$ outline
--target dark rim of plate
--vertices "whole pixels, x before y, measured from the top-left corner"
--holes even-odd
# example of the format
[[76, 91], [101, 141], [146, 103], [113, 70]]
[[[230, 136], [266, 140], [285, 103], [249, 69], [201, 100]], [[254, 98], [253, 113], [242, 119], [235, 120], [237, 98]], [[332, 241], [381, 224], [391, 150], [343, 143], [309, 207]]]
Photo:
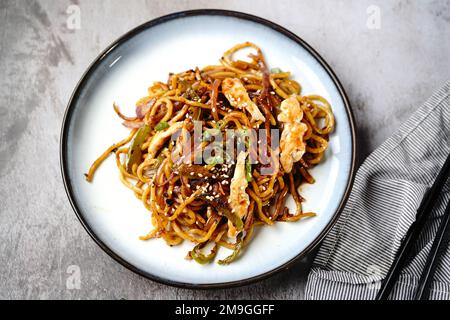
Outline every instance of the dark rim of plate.
[[[351, 188], [353, 184], [356, 166], [356, 131], [353, 116], [348, 98], [339, 80], [328, 64], [324, 60], [312, 47], [299, 37], [285, 28], [265, 19], [248, 14], [229, 10], [209, 9], [201, 9], [177, 12], [154, 19], [139, 26], [125, 34], [104, 50], [87, 69], [78, 83], [70, 99], [64, 115], [60, 140], [60, 162], [62, 177], [66, 192], [72, 207], [78, 219], [92, 239], [112, 258], [133, 272], [160, 283], [183, 288], [198, 289], [224, 288], [241, 286], [265, 279], [281, 271], [290, 267], [297, 261], [308, 253], [320, 243], [337, 220], [341, 213], [349, 196]], [[70, 121], [73, 113], [74, 107], [86, 82], [99, 64], [115, 48], [139, 33], [152, 27], [175, 19], [202, 15], [211, 15], [232, 17], [258, 23], [270, 28], [289, 38], [305, 49], [321, 64], [333, 81], [340, 94], [345, 106], [352, 136], [352, 160], [345, 193], [332, 219], [311, 244], [291, 260], [272, 270], [250, 278], [230, 282], [206, 284], [196, 284], [179, 282], [159, 277], [136, 267], [115, 253], [104, 243], [98, 238], [84, 218], [82, 213], [73, 196], [71, 181], [67, 169], [67, 138]]]

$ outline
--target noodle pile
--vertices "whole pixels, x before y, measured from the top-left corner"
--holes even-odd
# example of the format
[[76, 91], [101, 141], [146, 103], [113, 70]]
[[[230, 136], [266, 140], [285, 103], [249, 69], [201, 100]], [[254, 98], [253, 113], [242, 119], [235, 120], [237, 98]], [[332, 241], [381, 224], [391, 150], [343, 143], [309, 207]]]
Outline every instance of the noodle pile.
[[[96, 169], [110, 154], [114, 153], [121, 181], [128, 187], [151, 213], [152, 230], [142, 240], [162, 238], [171, 246], [178, 245], [187, 240], [196, 244], [186, 257], [203, 264], [213, 261], [220, 246], [233, 250], [232, 254], [217, 263], [226, 265], [238, 258], [242, 250], [251, 240], [255, 225], [273, 225], [276, 221], [296, 221], [316, 214], [302, 211], [303, 199], [297, 190], [301, 182], [314, 183], [314, 179], [307, 171], [322, 160], [328, 144], [328, 137], [334, 128], [334, 117], [329, 104], [323, 97], [316, 95], [302, 96], [300, 84], [290, 78], [290, 73], [275, 69], [269, 70], [259, 47], [252, 43], [246, 42], [235, 46], [224, 53], [220, 64], [170, 75], [167, 82], [156, 82], [148, 90], [148, 95], [136, 102], [136, 116], [130, 117], [123, 115], [114, 103], [114, 110], [131, 131], [128, 137], [107, 149], [93, 164], [86, 176], [87, 181], [91, 182]], [[226, 137], [230, 129], [243, 131], [254, 129], [265, 132], [268, 161], [263, 159], [258, 148], [243, 155], [246, 176], [241, 189], [239, 209], [232, 205], [231, 185], [238, 183], [237, 172], [244, 167], [235, 159], [230, 160], [217, 156], [195, 162], [196, 157], [214, 144], [223, 147], [222, 143], [207, 138], [214, 133], [219, 133]], [[298, 119], [297, 125], [305, 129], [302, 138], [304, 149], [300, 159], [294, 159], [292, 170], [288, 173], [279, 161], [280, 149], [271, 139], [273, 129], [287, 130], [288, 125], [280, 121], [281, 105], [284, 100], [292, 97], [297, 100], [304, 117]], [[244, 86], [247, 95], [260, 111], [259, 116], [245, 108], [238, 108], [224, 91], [225, 83], [233, 81]], [[199, 144], [193, 145], [194, 121], [201, 121], [203, 135]], [[291, 214], [284, 203], [289, 193], [296, 203], [296, 211]], [[235, 59], [235, 53], [242, 49], [253, 51], [246, 61]], [[270, 165], [273, 169], [271, 174], [262, 174], [261, 169]], [[193, 152], [186, 153], [186, 146], [192, 147]], [[250, 152], [255, 161], [250, 162]]]

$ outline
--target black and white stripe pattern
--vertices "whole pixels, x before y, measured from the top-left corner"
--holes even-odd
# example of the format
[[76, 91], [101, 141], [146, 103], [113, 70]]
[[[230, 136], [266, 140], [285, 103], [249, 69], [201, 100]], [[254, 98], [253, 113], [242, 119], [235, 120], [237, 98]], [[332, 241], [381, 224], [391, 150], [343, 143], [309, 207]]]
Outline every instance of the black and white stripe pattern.
[[[433, 182], [450, 151], [450, 81], [439, 90], [391, 137], [369, 156], [358, 170], [353, 188], [347, 204], [339, 220], [323, 242], [308, 278], [306, 293], [306, 299], [374, 299], [382, 281], [394, 259], [397, 250], [410, 225], [414, 221], [417, 208], [427, 189]], [[450, 183], [447, 183], [433, 213], [433, 218], [429, 221], [416, 246], [414, 256], [403, 270], [400, 278], [391, 295], [391, 299], [411, 299], [413, 294], [446, 204], [450, 199]], [[450, 299], [450, 249], [447, 250], [438, 267], [433, 284], [430, 299]]]

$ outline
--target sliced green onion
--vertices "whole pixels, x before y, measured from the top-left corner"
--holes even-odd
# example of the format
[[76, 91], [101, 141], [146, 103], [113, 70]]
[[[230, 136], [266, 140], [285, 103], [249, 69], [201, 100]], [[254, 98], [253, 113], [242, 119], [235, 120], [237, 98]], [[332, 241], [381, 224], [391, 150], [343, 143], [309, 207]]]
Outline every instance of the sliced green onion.
[[202, 141], [210, 141], [213, 136], [216, 136], [220, 134], [220, 130], [216, 129], [207, 129], [203, 132], [202, 137]]
[[191, 256], [197, 263], [202, 264], [210, 263], [215, 257], [217, 253], [218, 246], [215, 242], [215, 244], [211, 251], [208, 255], [202, 254], [201, 249], [205, 247], [207, 243], [201, 243], [197, 245], [196, 245], [190, 253]]
[[216, 129], [221, 130], [223, 128], [224, 124], [225, 124], [223, 120], [219, 120], [217, 121], [216, 121], [215, 125]]
[[205, 160], [206, 164], [211, 165], [209, 166], [214, 166], [218, 164], [222, 164], [224, 163], [224, 159], [220, 156], [215, 156], [217, 157], [211, 157]]
[[252, 180], [252, 166], [250, 162], [250, 161], [249, 157], [246, 161], [245, 165], [246, 171], [246, 178], [247, 182], [251, 182]]
[[157, 131], [161, 131], [166, 129], [170, 127], [170, 125], [166, 122], [162, 122], [158, 123], [155, 127], [156, 132]]
[[126, 165], [126, 169], [128, 173], [131, 173], [134, 164], [138, 164], [139, 162], [142, 158], [142, 152], [141, 148], [142, 146], [145, 142], [151, 131], [149, 126], [145, 125], [144, 126], [140, 128], [137, 132], [129, 149], [128, 154], [128, 160]]
[[270, 71], [270, 72], [275, 74], [278, 73], [282, 73], [282, 70], [280, 68], [276, 67], [277, 68], [272, 68]]
[[227, 208], [218, 208], [218, 212], [225, 216], [232, 224], [236, 227], [237, 231], [241, 231], [243, 229], [244, 225], [242, 220], [239, 216], [239, 215], [232, 211]]
[[185, 88], [186, 99], [197, 101], [201, 99], [199, 95], [197, 93], [188, 82], [184, 80], [180, 80], [180, 82]]
[[239, 256], [243, 246], [242, 235], [241, 233], [238, 237], [235, 248], [232, 254], [226, 258], [222, 260], [219, 260], [218, 263], [220, 265], [227, 265], [236, 260]]

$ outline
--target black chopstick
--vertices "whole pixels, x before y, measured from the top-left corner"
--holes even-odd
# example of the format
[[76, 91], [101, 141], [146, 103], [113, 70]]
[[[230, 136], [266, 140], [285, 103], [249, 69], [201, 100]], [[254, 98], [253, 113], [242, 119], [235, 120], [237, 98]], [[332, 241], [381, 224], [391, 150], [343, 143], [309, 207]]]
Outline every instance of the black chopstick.
[[378, 293], [377, 292], [376, 300], [386, 300], [389, 296], [394, 285], [398, 278], [403, 267], [411, 252], [412, 247], [419, 236], [430, 213], [440, 194], [440, 192], [444, 185], [450, 173], [450, 154], [446, 160], [442, 168], [436, 178], [431, 188], [425, 194], [420, 205], [417, 210], [416, 219], [412, 224], [409, 229], [397, 253], [396, 258], [386, 276]]
[[415, 294], [415, 300], [425, 300], [428, 298], [432, 280], [437, 266], [437, 261], [439, 260], [439, 256], [444, 252], [448, 244], [450, 231], [450, 200], [447, 205], [443, 216], [442, 216], [440, 224], [431, 248], [429, 253], [427, 259], [425, 266], [420, 278], [417, 290]]

